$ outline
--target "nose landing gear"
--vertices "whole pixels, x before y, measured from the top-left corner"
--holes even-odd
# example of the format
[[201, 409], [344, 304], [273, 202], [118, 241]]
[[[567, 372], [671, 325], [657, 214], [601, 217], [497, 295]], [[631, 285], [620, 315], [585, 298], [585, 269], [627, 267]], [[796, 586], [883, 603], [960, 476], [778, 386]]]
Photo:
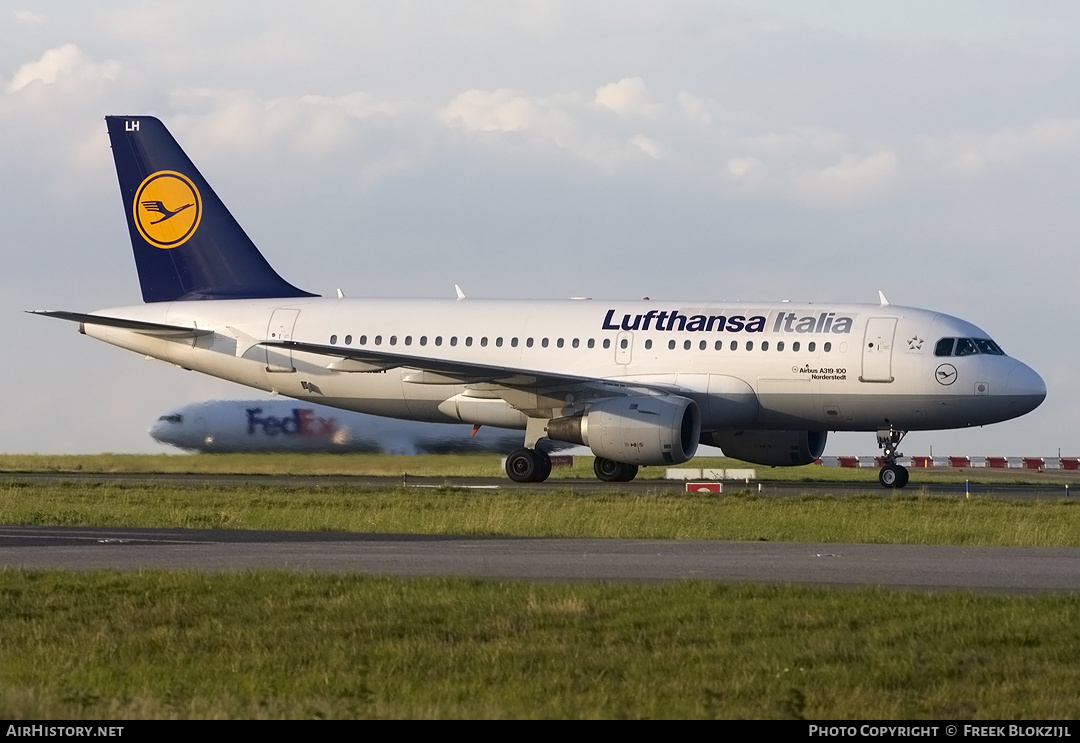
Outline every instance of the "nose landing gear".
[[882, 449], [882, 458], [885, 463], [879, 472], [879, 481], [882, 486], [888, 488], [902, 488], [908, 483], [909, 475], [908, 470], [901, 465], [897, 464], [897, 460], [902, 454], [896, 450], [907, 432], [890, 429], [877, 430], [877, 441], [879, 449]]

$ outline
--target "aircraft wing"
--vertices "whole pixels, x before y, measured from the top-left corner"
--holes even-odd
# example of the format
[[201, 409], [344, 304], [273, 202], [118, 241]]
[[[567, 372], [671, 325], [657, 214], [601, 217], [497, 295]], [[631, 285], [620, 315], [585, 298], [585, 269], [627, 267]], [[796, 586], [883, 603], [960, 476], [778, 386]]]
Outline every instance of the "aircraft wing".
[[193, 337], [211, 334], [213, 330], [190, 327], [172, 325], [76, 312], [38, 310], [27, 313], [68, 320], [85, 324], [106, 326], [119, 328], [157, 337]]
[[489, 384], [514, 388], [531, 387], [557, 387], [608, 384], [594, 377], [557, 373], [427, 357], [364, 349], [346, 348], [294, 341], [261, 341], [260, 345], [336, 358], [326, 368], [339, 371], [372, 372], [402, 367], [416, 371], [403, 377], [403, 381], [416, 384]]

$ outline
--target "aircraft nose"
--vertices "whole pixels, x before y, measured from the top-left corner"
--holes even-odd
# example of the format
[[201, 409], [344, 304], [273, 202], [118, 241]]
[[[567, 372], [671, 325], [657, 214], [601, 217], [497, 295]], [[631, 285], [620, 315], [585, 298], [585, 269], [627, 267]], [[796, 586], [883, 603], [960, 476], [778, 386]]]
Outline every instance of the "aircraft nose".
[[1007, 393], [1010, 397], [1023, 404], [1026, 408], [1025, 412], [1033, 410], [1041, 404], [1046, 396], [1046, 384], [1039, 374], [1025, 364], [1021, 363], [1010, 372], [1007, 384]]
[[161, 420], [158, 420], [153, 423], [149, 429], [149, 434], [152, 438], [161, 443], [168, 443], [162, 440], [164, 435], [165, 435], [167, 423]]

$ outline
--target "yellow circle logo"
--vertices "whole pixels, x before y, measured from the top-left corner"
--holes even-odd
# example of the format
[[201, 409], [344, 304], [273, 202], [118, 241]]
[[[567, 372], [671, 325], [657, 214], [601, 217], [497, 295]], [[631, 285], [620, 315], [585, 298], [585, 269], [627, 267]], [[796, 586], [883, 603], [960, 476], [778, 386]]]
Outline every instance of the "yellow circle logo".
[[176, 171], [159, 171], [147, 177], [138, 188], [133, 205], [134, 221], [140, 233], [145, 240], [158, 248], [169, 249], [177, 247], [187, 241], [195, 233], [201, 218], [202, 206], [200, 194], [191, 180]]

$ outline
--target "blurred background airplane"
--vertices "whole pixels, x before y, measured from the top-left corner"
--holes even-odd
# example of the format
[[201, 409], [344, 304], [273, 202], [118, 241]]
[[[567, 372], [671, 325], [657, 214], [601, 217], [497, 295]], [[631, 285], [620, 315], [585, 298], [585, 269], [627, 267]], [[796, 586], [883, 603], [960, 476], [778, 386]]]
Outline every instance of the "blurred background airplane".
[[484, 427], [472, 435], [472, 426], [465, 425], [421, 423], [369, 415], [288, 399], [266, 400], [217, 400], [187, 404], [161, 415], [150, 427], [149, 434], [159, 442], [191, 451], [212, 453], [267, 452], [431, 454], [444, 453], [508, 453], [521, 446], [522, 433]]

